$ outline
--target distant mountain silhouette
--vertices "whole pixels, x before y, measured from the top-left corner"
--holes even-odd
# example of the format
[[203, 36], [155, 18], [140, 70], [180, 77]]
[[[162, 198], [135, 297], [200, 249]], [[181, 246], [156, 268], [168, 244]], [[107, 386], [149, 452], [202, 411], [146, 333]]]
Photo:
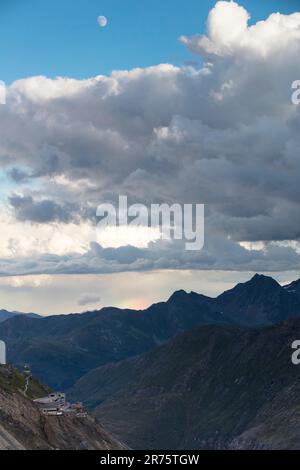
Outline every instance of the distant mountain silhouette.
[[41, 317], [37, 314], [31, 313], [24, 313], [15, 311], [11, 312], [3, 309], [1, 310], [0, 311], [0, 323], [7, 320], [8, 319], [18, 315], [25, 315], [31, 318], [37, 318]]
[[299, 316], [299, 303], [300, 297], [298, 298], [282, 287], [275, 280], [270, 277], [256, 274], [251, 280], [243, 284], [239, 284], [232, 289], [224, 293], [218, 297], [217, 302], [218, 307], [229, 320], [236, 324], [248, 326], [254, 326], [272, 324], [277, 323], [291, 317]]
[[14, 365], [22, 367], [24, 363], [30, 363], [35, 375], [53, 388], [68, 389], [84, 374], [96, 367], [115, 362], [150, 351], [165, 343], [180, 333], [203, 325], [231, 325], [252, 327], [270, 325], [283, 321], [289, 318], [300, 316], [300, 298], [286, 288], [281, 287], [276, 281], [269, 277], [256, 275], [248, 282], [240, 284], [216, 298], [212, 298], [192, 292], [179, 291], [174, 293], [167, 302], [156, 303], [144, 311], [124, 310], [111, 307], [83, 314], [62, 315], [43, 318], [31, 318], [24, 315], [14, 316], [0, 323], [0, 336], [7, 344], [8, 358]]

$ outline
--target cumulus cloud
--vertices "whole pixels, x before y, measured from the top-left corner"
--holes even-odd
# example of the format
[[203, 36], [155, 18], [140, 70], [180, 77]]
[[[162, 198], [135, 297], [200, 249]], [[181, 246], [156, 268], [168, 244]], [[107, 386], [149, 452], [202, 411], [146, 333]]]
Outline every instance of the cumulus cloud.
[[[7, 204], [11, 229], [0, 243], [1, 273], [40, 273], [111, 272], [170, 268], [260, 270], [299, 269], [297, 243], [300, 237], [299, 184], [300, 108], [291, 104], [291, 83], [300, 77], [300, 62], [296, 60], [300, 52], [300, 13], [289, 15], [273, 14], [265, 20], [249, 26], [250, 14], [235, 2], [221, 1], [210, 11], [206, 34], [180, 38], [183, 44], [203, 59], [203, 66], [189, 65], [181, 67], [165, 64], [125, 71], [115, 71], [109, 76], [100, 76], [85, 80], [58, 78], [34, 77], [15, 82], [7, 89], [7, 105], [0, 107], [0, 165], [10, 178], [19, 184], [18, 193], [8, 194]], [[119, 194], [127, 194], [131, 203], [206, 203], [206, 241], [204, 250], [199, 253], [186, 253], [182, 244], [154, 242], [145, 247], [127, 247], [111, 249], [89, 244], [96, 240], [94, 232], [96, 206], [102, 202], [117, 203]], [[26, 227], [30, 248], [19, 249], [21, 240], [12, 234], [14, 224]], [[76, 243], [63, 243], [64, 235], [72, 239], [72, 233], [76, 234]], [[250, 249], [259, 241], [261, 249]], [[14, 259], [14, 251], [22, 256]]]
[[207, 35], [196, 35], [190, 38], [185, 36], [181, 36], [182, 43], [188, 46], [191, 51], [206, 57], [212, 58], [234, 56], [238, 54], [248, 54], [250, 59], [256, 56], [265, 57], [271, 54], [285, 51], [287, 47], [296, 46], [296, 41], [299, 41], [300, 37], [299, 25], [300, 19], [300, 13], [296, 13], [288, 16], [277, 13], [271, 14], [267, 20], [258, 22], [254, 26], [249, 26], [250, 14], [246, 9], [234, 1], [219, 1], [209, 14], [207, 25], [208, 30]]

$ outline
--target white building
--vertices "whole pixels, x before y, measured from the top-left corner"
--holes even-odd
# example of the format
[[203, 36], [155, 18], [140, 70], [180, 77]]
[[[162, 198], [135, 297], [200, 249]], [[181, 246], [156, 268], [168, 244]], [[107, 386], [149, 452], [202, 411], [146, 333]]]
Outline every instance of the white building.
[[54, 392], [56, 393], [52, 393], [45, 397], [40, 398], [33, 401], [39, 406], [39, 407], [41, 411], [45, 414], [61, 414], [62, 408], [66, 406], [66, 396], [64, 393]]
[[6, 363], [6, 344], [2, 341], [0, 339], [0, 365], [5, 365]]

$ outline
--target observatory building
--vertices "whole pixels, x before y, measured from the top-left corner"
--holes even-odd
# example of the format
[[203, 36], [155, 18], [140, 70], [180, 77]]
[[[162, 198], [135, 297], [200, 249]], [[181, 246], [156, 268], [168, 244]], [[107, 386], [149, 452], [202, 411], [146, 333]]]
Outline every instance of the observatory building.
[[0, 365], [5, 365], [6, 363], [6, 346], [4, 342], [0, 340]]

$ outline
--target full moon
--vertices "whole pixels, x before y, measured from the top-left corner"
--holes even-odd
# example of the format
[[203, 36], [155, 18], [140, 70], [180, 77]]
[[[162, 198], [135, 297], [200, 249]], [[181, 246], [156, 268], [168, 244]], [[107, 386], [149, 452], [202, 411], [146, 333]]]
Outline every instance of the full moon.
[[99, 16], [98, 18], [98, 22], [101, 27], [105, 27], [107, 25], [108, 21], [106, 17], [104, 16]]

